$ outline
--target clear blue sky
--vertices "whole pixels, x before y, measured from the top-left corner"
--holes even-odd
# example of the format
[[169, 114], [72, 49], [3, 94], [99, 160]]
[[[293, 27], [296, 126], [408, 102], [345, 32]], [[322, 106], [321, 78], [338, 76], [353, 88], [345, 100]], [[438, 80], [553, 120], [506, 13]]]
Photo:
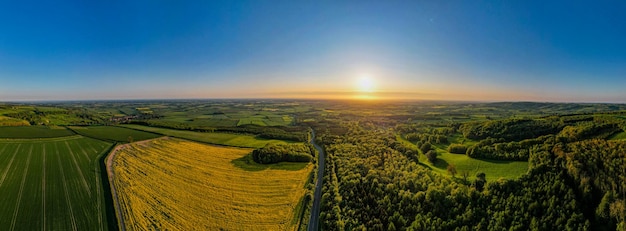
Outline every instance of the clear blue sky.
[[368, 74], [374, 83], [376, 94], [382, 97], [397, 98], [469, 100], [505, 100], [611, 102], [626, 102], [626, 1], [437, 1], [301, 1], [183, 1], [1, 1], [0, 6], [0, 101], [54, 99], [205, 98], [296, 97], [343, 97], [354, 93], [359, 77]]

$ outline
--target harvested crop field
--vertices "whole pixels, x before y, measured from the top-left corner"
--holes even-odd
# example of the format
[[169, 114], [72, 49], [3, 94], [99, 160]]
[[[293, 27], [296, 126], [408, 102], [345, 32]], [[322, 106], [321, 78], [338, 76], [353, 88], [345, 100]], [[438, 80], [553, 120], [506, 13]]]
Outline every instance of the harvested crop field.
[[242, 161], [252, 150], [247, 149], [207, 145], [189, 141], [171, 138], [162, 138], [119, 146], [110, 157], [108, 167], [117, 200], [117, 208], [122, 219], [120, 223], [128, 230], [220, 230], [294, 230], [297, 226], [299, 215], [296, 208], [305, 194], [305, 186], [313, 164], [302, 163], [299, 168], [287, 167], [283, 165], [245, 166], [259, 164]]

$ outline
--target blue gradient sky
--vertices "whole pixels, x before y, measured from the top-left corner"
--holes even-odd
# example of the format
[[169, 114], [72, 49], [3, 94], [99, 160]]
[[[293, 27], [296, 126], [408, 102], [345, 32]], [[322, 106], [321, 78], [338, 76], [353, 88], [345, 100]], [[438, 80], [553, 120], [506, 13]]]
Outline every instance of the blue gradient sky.
[[305, 3], [290, 1], [184, 1], [103, 1], [47, 2], [16, 1], [10, 4], [4, 1], [0, 3], [0, 101], [23, 100], [171, 98], [228, 98], [275, 97], [306, 98], [327, 97], [350, 98], [354, 93], [357, 79], [365, 73], [376, 81], [376, 95], [381, 98], [508, 101], [512, 100], [598, 102], [626, 102], [626, 1], [560, 1], [549, 3], [542, 1], [342, 1], [309, 1]]

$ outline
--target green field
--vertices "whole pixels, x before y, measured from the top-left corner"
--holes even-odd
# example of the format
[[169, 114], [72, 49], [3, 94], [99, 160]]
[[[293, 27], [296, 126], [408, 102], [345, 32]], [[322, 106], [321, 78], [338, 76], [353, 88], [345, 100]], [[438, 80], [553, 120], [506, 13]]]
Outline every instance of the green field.
[[244, 118], [241, 118], [237, 124], [237, 126], [247, 125], [270, 126], [286, 126], [290, 124], [292, 122], [293, 118], [288, 116], [272, 115], [255, 115]]
[[[519, 177], [528, 171], [528, 162], [522, 161], [483, 160], [471, 158], [463, 154], [452, 154], [447, 151], [447, 145], [435, 145], [434, 147], [438, 154], [438, 161], [434, 164], [430, 163], [424, 155], [420, 154], [419, 160], [421, 164], [430, 168], [435, 172], [446, 175], [448, 175], [447, 168], [448, 164], [452, 164], [456, 167], [457, 173], [456, 177], [461, 177], [462, 172], [469, 172], [468, 179], [472, 179], [478, 172], [482, 172], [486, 174], [486, 180], [491, 181], [501, 178], [510, 179], [514, 179]], [[416, 149], [415, 145], [408, 141], [399, 137], [399, 140], [408, 144], [412, 147]]]
[[58, 137], [71, 136], [75, 134], [73, 132], [62, 127], [57, 127], [35, 126], [24, 126], [20, 127], [0, 127], [0, 138], [16, 138], [20, 139], [37, 138], [47, 138]]
[[105, 209], [104, 194], [99, 162], [99, 158], [110, 147], [108, 143], [93, 139], [75, 136], [60, 138], [29, 140], [0, 140], [0, 195], [6, 199], [0, 200], [0, 229], [5, 230], [107, 230], [109, 227]]
[[120, 127], [108, 126], [90, 126], [86, 127], [69, 127], [74, 131], [79, 134], [89, 137], [102, 140], [113, 142], [119, 142], [126, 143], [130, 141], [137, 141], [151, 139], [161, 137], [161, 135], [156, 134], [137, 130]]
[[181, 138], [197, 141], [214, 144], [241, 147], [259, 148], [264, 146], [269, 143], [288, 143], [289, 141], [276, 140], [259, 138], [251, 135], [247, 135], [227, 133], [210, 133], [187, 131], [152, 127], [137, 125], [123, 125], [124, 127], [163, 134], [163, 135]]

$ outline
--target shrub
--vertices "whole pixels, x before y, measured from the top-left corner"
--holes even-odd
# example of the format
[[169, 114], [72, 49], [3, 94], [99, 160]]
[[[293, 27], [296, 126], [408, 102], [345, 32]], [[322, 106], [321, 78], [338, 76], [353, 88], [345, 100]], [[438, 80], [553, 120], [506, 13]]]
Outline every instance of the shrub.
[[467, 150], [467, 147], [461, 144], [451, 144], [448, 148], [448, 152], [456, 154], [465, 154]]

